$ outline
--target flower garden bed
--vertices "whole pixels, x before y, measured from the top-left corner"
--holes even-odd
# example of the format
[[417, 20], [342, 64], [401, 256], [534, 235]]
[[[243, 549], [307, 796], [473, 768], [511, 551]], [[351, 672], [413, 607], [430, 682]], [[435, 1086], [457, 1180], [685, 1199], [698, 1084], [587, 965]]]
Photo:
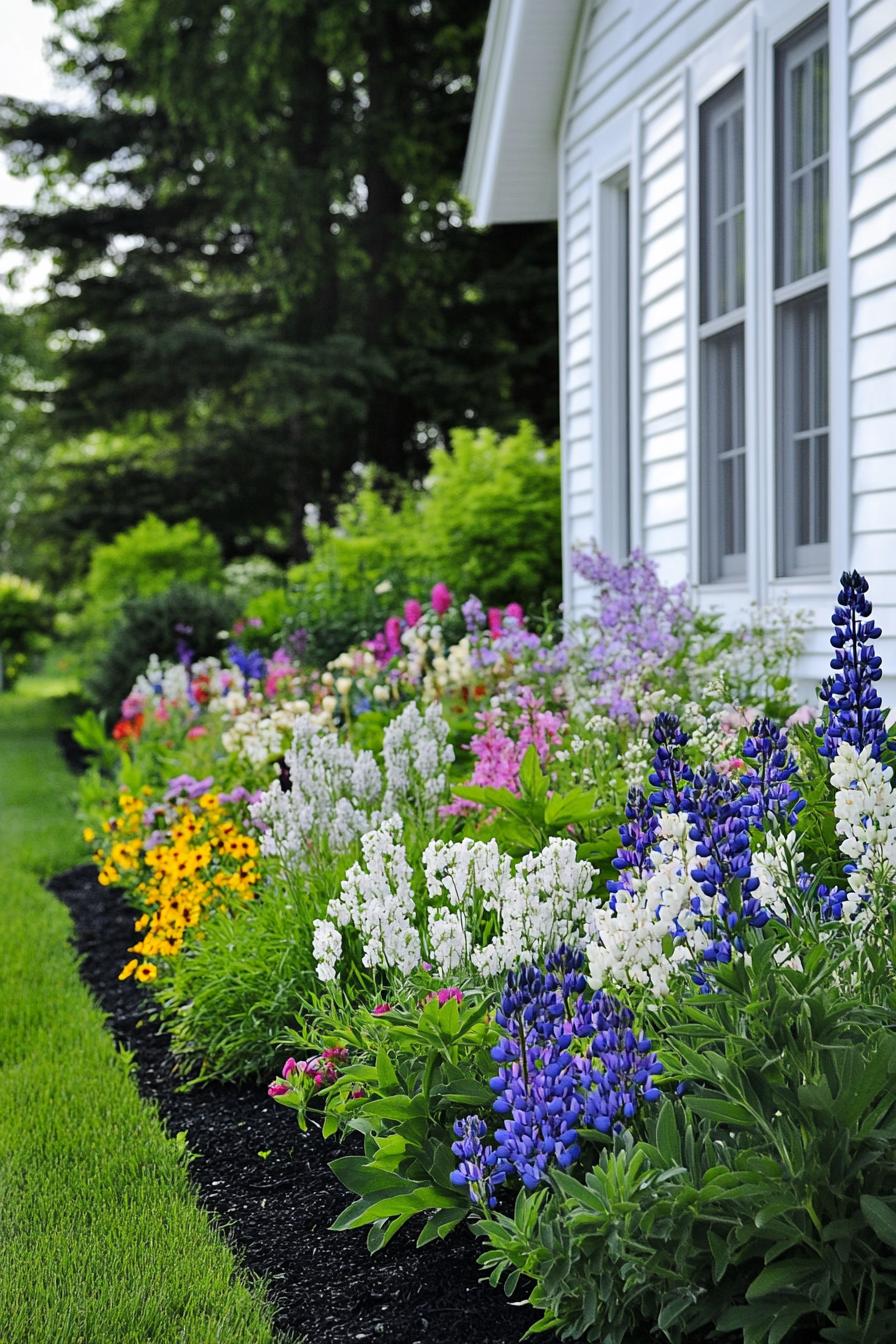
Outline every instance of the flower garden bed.
[[453, 1344], [460, 1340], [476, 1340], [478, 1344], [515, 1344], [535, 1316], [525, 1307], [513, 1307], [481, 1281], [473, 1238], [457, 1237], [434, 1254], [416, 1248], [410, 1231], [395, 1240], [379, 1258], [370, 1258], [361, 1232], [347, 1233], [336, 1242], [328, 1227], [345, 1205], [344, 1190], [327, 1164], [350, 1149], [323, 1141], [315, 1128], [300, 1133], [291, 1114], [271, 1104], [263, 1089], [248, 1084], [214, 1083], [183, 1091], [183, 1078], [173, 1070], [167, 1034], [158, 1028], [149, 991], [119, 980], [120, 948], [132, 935], [133, 916], [115, 888], [99, 886], [93, 866], [81, 866], [55, 878], [48, 885], [71, 912], [83, 975], [108, 1017], [107, 1025], [121, 1047], [133, 1053], [138, 1085], [143, 1096], [157, 1104], [171, 1134], [182, 1135], [191, 1154], [190, 1172], [204, 1207], [217, 1217], [244, 1264], [268, 1282], [268, 1294], [276, 1309], [275, 1325], [286, 1335], [332, 1344], [355, 1340], [386, 1340], [393, 1344]]
[[[304, 666], [293, 651], [232, 642], [225, 658], [150, 664], [126, 698], [110, 737], [87, 715], [75, 735], [97, 758], [81, 781], [82, 808], [99, 883], [80, 871], [61, 887], [92, 953], [87, 970], [172, 1125], [200, 1155], [192, 1164], [207, 1205], [231, 1217], [250, 1266], [269, 1274], [284, 1321], [314, 1337], [515, 1339], [533, 1319], [477, 1284], [475, 1231], [482, 1273], [539, 1313], [534, 1328], [603, 1344], [740, 1338], [745, 1344], [885, 1344], [896, 1319], [896, 1003], [891, 986], [896, 934], [896, 796], [867, 582], [845, 573], [833, 616], [833, 676], [822, 682], [819, 706], [798, 704], [789, 674], [799, 639], [783, 613], [756, 613], [741, 631], [725, 634], [636, 554], [623, 565], [585, 554], [576, 563], [595, 590], [595, 617], [573, 631], [532, 630], [518, 605], [486, 612], [474, 596], [459, 605], [443, 583], [321, 670]], [[333, 1257], [338, 1257], [346, 1301], [332, 1303]]]

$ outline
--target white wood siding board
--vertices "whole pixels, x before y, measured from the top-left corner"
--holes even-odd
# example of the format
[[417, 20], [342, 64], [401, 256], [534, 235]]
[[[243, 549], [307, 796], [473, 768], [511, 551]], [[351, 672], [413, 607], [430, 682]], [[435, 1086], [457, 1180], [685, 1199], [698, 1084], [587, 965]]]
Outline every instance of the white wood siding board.
[[653, 421], [663, 419], [676, 411], [685, 408], [685, 389], [682, 383], [655, 391], [644, 391], [643, 400], [643, 413], [645, 425]]
[[643, 387], [645, 392], [650, 392], [676, 385], [683, 385], [686, 371], [685, 355], [683, 351], [663, 358], [644, 362]]
[[572, 367], [579, 363], [590, 361], [592, 356], [592, 341], [589, 333], [574, 341], [568, 342], [567, 354], [568, 366]]
[[853, 172], [858, 173], [871, 166], [880, 163], [893, 155], [894, 148], [892, 118], [884, 118], [853, 139], [853, 148], [851, 160]]
[[[638, 98], [664, 80], [670, 71], [675, 71], [686, 54], [713, 31], [724, 24], [743, 4], [745, 0], [714, 0], [710, 14], [704, 0], [655, 0], [649, 6], [640, 0], [636, 13], [640, 23], [639, 30], [625, 49], [625, 60], [618, 62], [602, 81], [589, 82], [584, 66], [577, 93], [571, 104], [567, 127], [567, 142], [571, 148], [626, 102]], [[652, 116], [667, 102], [665, 86], [645, 107], [646, 116]]]
[[644, 531], [645, 549], [648, 554], [653, 556], [673, 552], [681, 552], [686, 564], [687, 542], [687, 527], [685, 521], [671, 521], [664, 525], [650, 525], [645, 522]]
[[885, 76], [889, 75], [896, 66], [896, 31], [894, 29], [850, 61], [850, 77], [849, 86], [851, 94], [857, 94]]
[[607, 33], [620, 22], [629, 16], [630, 10], [629, 0], [595, 0], [584, 36], [583, 46], [586, 53]]
[[644, 184], [643, 208], [645, 213], [680, 193], [683, 197], [685, 182], [685, 174], [683, 160], [679, 160], [650, 180], [642, 179]]
[[570, 319], [579, 315], [583, 309], [589, 308], [591, 303], [591, 294], [590, 287], [586, 285], [580, 285], [568, 291], [568, 306], [567, 311]]
[[850, 218], [854, 221], [869, 214], [881, 203], [891, 198], [894, 191], [894, 173], [896, 173], [896, 154], [889, 159], [860, 174], [853, 178]]
[[853, 415], [857, 418], [887, 413], [896, 409], [896, 369], [887, 372], [853, 380]]
[[590, 258], [583, 258], [567, 268], [567, 289], [570, 294], [582, 285], [587, 293], [590, 289], [591, 274], [590, 263]]
[[587, 438], [578, 438], [569, 440], [567, 456], [567, 466], [570, 471], [574, 470], [578, 467], [591, 465], [592, 453], [590, 434]]
[[683, 111], [681, 103], [681, 88], [674, 88], [663, 108], [651, 115], [644, 131], [643, 142], [645, 157], [649, 155], [672, 135], [676, 133], [683, 124]]
[[608, 28], [600, 39], [593, 43], [586, 52], [586, 61], [587, 75], [585, 80], [580, 82], [577, 89], [577, 100], [586, 103], [605, 80], [605, 72], [615, 64], [630, 42], [630, 29], [626, 21], [628, 15], [623, 14], [612, 28]]
[[591, 199], [591, 185], [590, 176], [584, 176], [581, 181], [567, 189], [567, 209], [571, 218], [580, 212], [587, 213]]
[[[896, 491], [896, 452], [881, 451], [872, 456], [857, 458], [853, 465], [853, 487], [856, 494], [871, 494], [881, 491]], [[894, 556], [894, 568], [896, 568], [896, 556]]]
[[891, 453], [896, 442], [896, 413], [890, 413], [875, 417], [859, 419], [853, 423], [852, 454], [856, 466], [862, 457]]
[[854, 298], [865, 294], [874, 292], [896, 284], [896, 242], [882, 246], [854, 261], [852, 265], [852, 294]]
[[896, 329], [890, 329], [853, 339], [851, 355], [851, 377], [855, 380], [896, 369]]
[[683, 318], [685, 314], [685, 295], [682, 287], [642, 308], [641, 332], [642, 338], [661, 328], [665, 327], [673, 321]]
[[[869, 533], [856, 535], [853, 546], [852, 561], [853, 565], [868, 576], [871, 584], [875, 568], [880, 564], [881, 553], [892, 552], [892, 535], [890, 531], [879, 533]], [[872, 589], [872, 602], [874, 590]]]
[[883, 289], [853, 300], [851, 329], [853, 337], [868, 333], [889, 329], [894, 323], [894, 300], [892, 292], [887, 289]]
[[675, 222], [662, 232], [654, 237], [642, 247], [642, 272], [647, 274], [666, 262], [672, 256], [685, 254], [685, 228], [683, 219]]
[[642, 170], [645, 179], [658, 173], [669, 165], [678, 161], [684, 153], [684, 129], [680, 114], [678, 124], [649, 152], [644, 154]]
[[[575, 370], [568, 370], [567, 397], [570, 413], [575, 413], [584, 409], [590, 409], [591, 403], [591, 370], [579, 365]], [[570, 399], [574, 396], [580, 398], [574, 406]], [[584, 391], [586, 398], [582, 403], [581, 395]]]
[[848, 13], [851, 19], [857, 18], [860, 15], [867, 9], [876, 3], [876, 0], [848, 0]]
[[685, 284], [685, 260], [683, 252], [674, 256], [663, 265], [651, 272], [644, 271], [641, 298], [644, 308], [669, 293], [678, 290]]
[[673, 457], [651, 463], [645, 463], [644, 476], [644, 487], [646, 495], [651, 496], [658, 492], [671, 489], [675, 487], [684, 487], [686, 483], [686, 461], [680, 452]]
[[573, 342], [583, 335], [591, 332], [591, 314], [590, 307], [586, 307], [573, 314], [568, 310], [566, 329], [567, 341]]
[[584, 493], [590, 493], [592, 487], [591, 470], [591, 465], [589, 461], [585, 466], [570, 467], [568, 471], [569, 490], [571, 503], [576, 500], [581, 498]]
[[685, 194], [683, 190], [666, 200], [652, 210], [643, 214], [642, 219], [642, 238], [644, 242], [664, 233], [673, 226], [682, 222], [685, 217]]
[[[896, 195], [876, 209], [871, 210], [852, 222], [850, 233], [850, 256], [855, 257], [883, 245], [896, 238]], [[896, 174], [896, 156], [893, 158], [893, 170]]]
[[645, 438], [651, 435], [663, 435], [674, 430], [683, 430], [686, 426], [686, 417], [683, 409], [679, 409], [656, 420], [652, 423], [645, 423], [643, 430]]
[[571, 545], [574, 546], [589, 543], [593, 538], [593, 518], [590, 511], [584, 515], [570, 515], [569, 522], [569, 536]]
[[569, 240], [567, 248], [567, 255], [570, 261], [574, 263], [589, 256], [590, 252], [590, 238], [587, 229], [583, 229], [577, 236]]
[[858, 134], [889, 114], [896, 101], [896, 69], [884, 75], [872, 85], [853, 95], [851, 100], [850, 121], [850, 135]]
[[896, 25], [893, 9], [892, 0], [876, 0], [860, 13], [851, 15], [849, 42], [849, 56], [855, 58], [869, 46], [880, 39], [888, 30]]
[[683, 427], [656, 431], [652, 433], [648, 431], [645, 435], [644, 458], [645, 468], [650, 463], [677, 456], [685, 461], [686, 443], [686, 437]]
[[680, 320], [675, 320], [645, 337], [642, 343], [643, 358], [646, 363], [652, 360], [685, 350], [686, 340], [685, 323]]

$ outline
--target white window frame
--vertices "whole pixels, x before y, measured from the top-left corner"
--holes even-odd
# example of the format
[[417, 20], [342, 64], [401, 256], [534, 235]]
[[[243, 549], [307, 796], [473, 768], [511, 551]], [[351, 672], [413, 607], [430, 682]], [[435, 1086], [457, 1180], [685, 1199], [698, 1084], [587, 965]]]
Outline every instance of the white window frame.
[[[769, 168], [762, 206], [760, 257], [761, 266], [759, 319], [762, 347], [763, 410], [760, 431], [768, 448], [762, 505], [775, 524], [765, 529], [762, 565], [766, 577], [759, 600], [768, 601], [789, 597], [810, 607], [815, 603], [827, 613], [830, 591], [842, 569], [850, 564], [852, 528], [850, 402], [849, 199], [849, 19], [845, 0], [830, 0], [826, 6], [815, 0], [762, 0], [759, 10], [762, 21], [759, 52], [761, 71], [758, 90], [764, 122], [762, 129], [762, 158]], [[830, 92], [829, 113], [829, 193], [827, 282], [828, 302], [829, 494], [831, 505], [827, 562], [813, 573], [781, 574], [779, 561], [780, 529], [787, 503], [779, 487], [777, 467], [779, 408], [775, 397], [777, 346], [776, 334], [775, 271], [776, 212], [772, 173], [775, 162], [775, 49], [826, 8], [827, 12]]]
[[[637, 129], [627, 111], [608, 124], [592, 151], [593, 212], [592, 223], [593, 293], [593, 386], [596, 392], [593, 413], [594, 534], [601, 548], [620, 560], [641, 543], [640, 407], [639, 380], [639, 221]], [[629, 338], [625, 350], [620, 340], [620, 324], [624, 316]], [[628, 260], [624, 274], [622, 267], [623, 253]]]
[[[746, 472], [750, 449], [746, 434], [746, 264], [742, 302], [732, 303], [722, 311], [704, 311], [705, 301], [715, 299], [717, 248], [718, 235], [713, 217], [714, 203], [707, 198], [715, 194], [719, 174], [725, 175], [728, 165], [717, 158], [714, 144], [718, 121], [729, 121], [732, 105], [738, 104], [743, 125], [744, 226], [746, 222], [746, 112], [744, 72], [740, 72], [726, 85], [700, 104], [698, 116], [699, 156], [697, 213], [700, 236], [700, 259], [698, 327], [699, 357], [699, 477], [697, 493], [700, 511], [701, 577], [703, 582], [745, 581], [747, 572], [746, 522], [748, 517]], [[736, 488], [732, 491], [735, 502], [743, 508], [744, 548], [727, 556], [724, 550], [724, 525], [722, 515], [721, 458], [717, 434], [720, 413], [723, 409], [731, 431], [736, 399], [742, 402], [743, 443], [732, 449], [744, 461], [743, 495], [738, 499]], [[739, 338], [744, 360], [736, 376], [724, 380], [723, 369], [728, 357], [727, 340]], [[723, 406], [715, 388], [724, 381], [728, 393]], [[735, 278], [729, 268], [732, 257], [726, 257], [724, 267], [728, 280]], [[744, 237], [744, 262], [748, 262]]]
[[[755, 312], [758, 299], [755, 264], [758, 209], [756, 170], [756, 13], [747, 9], [721, 27], [692, 57], [687, 68], [687, 135], [686, 164], [687, 232], [687, 418], [689, 495], [688, 522], [689, 548], [688, 567], [697, 596], [703, 603], [731, 616], [742, 610], [748, 595], [756, 595], [760, 586], [758, 501], [761, 496], [761, 453], [757, 451], [758, 368]], [[701, 107], [740, 75], [744, 93], [745, 229], [746, 271], [743, 317], [745, 341], [746, 521], [746, 561], [743, 573], [709, 579], [706, 561], [707, 542], [703, 535], [700, 310], [700, 119]]]

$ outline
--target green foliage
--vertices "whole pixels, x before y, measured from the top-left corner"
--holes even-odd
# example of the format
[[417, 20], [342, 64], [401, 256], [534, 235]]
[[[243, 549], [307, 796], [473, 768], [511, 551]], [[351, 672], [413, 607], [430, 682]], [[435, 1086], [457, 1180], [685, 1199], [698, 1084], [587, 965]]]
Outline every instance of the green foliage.
[[179, 1146], [168, 1137], [156, 1112], [142, 1102], [129, 1069], [129, 1055], [117, 1049], [99, 1008], [80, 978], [69, 915], [43, 884], [47, 877], [76, 863], [80, 857], [69, 793], [72, 780], [54, 747], [53, 734], [62, 717], [35, 682], [27, 680], [0, 704], [0, 837], [4, 858], [3, 883], [4, 945], [0, 963], [0, 1242], [0, 1334], [5, 1344], [150, 1344], [269, 1343], [271, 1310], [196, 1203]]
[[317, 985], [311, 946], [313, 916], [323, 914], [313, 892], [268, 885], [262, 898], [245, 905], [234, 918], [222, 913], [207, 920], [201, 940], [172, 962], [158, 992], [175, 1055], [197, 1081], [213, 1078], [228, 1080], [256, 1077], [272, 1069], [281, 1053], [278, 1044], [297, 1006]]
[[896, 1037], [889, 1008], [877, 1008], [849, 989], [862, 949], [818, 943], [790, 961], [789, 933], [773, 925], [751, 950], [753, 957], [715, 968], [719, 991], [672, 1004], [663, 1012], [664, 1057], [671, 1074], [689, 1080], [683, 1104], [667, 1102], [648, 1124], [646, 1140], [619, 1139], [582, 1181], [555, 1172], [551, 1194], [520, 1195], [513, 1217], [500, 1215], [478, 1226], [490, 1246], [482, 1258], [494, 1282], [508, 1274], [507, 1289], [514, 1292], [520, 1275], [535, 1280], [532, 1300], [561, 1338], [628, 1344], [654, 1327], [673, 1344], [735, 1336], [746, 1344], [883, 1344], [892, 1337], [896, 1315]]
[[559, 578], [561, 569], [560, 500], [560, 445], [543, 443], [532, 423], [523, 422], [515, 433], [504, 438], [491, 429], [454, 429], [450, 449], [435, 448], [421, 509], [418, 542], [424, 549], [433, 573], [460, 593], [474, 592], [486, 603], [520, 602], [527, 608], [539, 607], [545, 601], [553, 605], [560, 600]]
[[85, 620], [90, 626], [104, 628], [114, 621], [126, 600], [133, 598], [146, 598], [163, 593], [177, 583], [205, 586], [217, 590], [222, 586], [222, 565], [220, 548], [215, 538], [194, 519], [170, 525], [151, 513], [130, 529], [117, 535], [113, 541], [94, 550], [85, 582], [86, 602]]
[[[326, 1045], [348, 1048], [349, 1063], [340, 1067], [338, 1080], [327, 1090], [324, 1135], [343, 1129], [364, 1135], [364, 1156], [338, 1158], [330, 1165], [343, 1184], [358, 1198], [335, 1219], [334, 1231], [367, 1226], [369, 1250], [380, 1250], [414, 1215], [430, 1214], [418, 1238], [418, 1245], [446, 1235], [471, 1211], [468, 1194], [449, 1180], [455, 1163], [450, 1150], [455, 1118], [489, 1106], [492, 1096], [486, 1081], [492, 1070], [489, 1048], [495, 1036], [488, 1014], [489, 999], [472, 991], [460, 1003], [453, 997], [440, 1004], [435, 997], [405, 1010], [395, 1007], [380, 1017], [363, 1008], [318, 1016], [317, 1023]], [[296, 1109], [301, 1123], [310, 1094], [307, 1088], [292, 1090], [278, 1100]]]
[[0, 573], [0, 690], [9, 689], [25, 668], [29, 658], [41, 646], [41, 638], [50, 629], [52, 611], [40, 586], [16, 574]]
[[149, 658], [154, 652], [162, 659], [176, 659], [178, 640], [187, 642], [197, 658], [214, 654], [220, 650], [220, 631], [228, 629], [235, 614], [232, 602], [222, 594], [177, 582], [166, 590], [153, 596], [133, 598], [125, 603], [120, 618], [86, 682], [86, 689], [93, 702], [117, 716], [119, 703], [129, 691], [138, 675], [145, 670]]
[[274, 562], [264, 555], [255, 555], [232, 561], [223, 568], [223, 585], [225, 593], [242, 608], [253, 599], [284, 584], [285, 577], [282, 571]]
[[[309, 529], [310, 560], [290, 569], [285, 632], [307, 631], [309, 659], [324, 662], [380, 627], [387, 616], [400, 611], [404, 599], [414, 596], [425, 604], [433, 584], [444, 580], [460, 600], [473, 591], [487, 603], [519, 602], [530, 611], [559, 601], [560, 547], [559, 445], [545, 446], [532, 425], [523, 423], [516, 433], [503, 439], [493, 430], [454, 430], [450, 448], [435, 448], [422, 489], [406, 487], [366, 474], [338, 508], [335, 524]], [[271, 598], [266, 612], [256, 602], [249, 609], [266, 620], [278, 603]]]

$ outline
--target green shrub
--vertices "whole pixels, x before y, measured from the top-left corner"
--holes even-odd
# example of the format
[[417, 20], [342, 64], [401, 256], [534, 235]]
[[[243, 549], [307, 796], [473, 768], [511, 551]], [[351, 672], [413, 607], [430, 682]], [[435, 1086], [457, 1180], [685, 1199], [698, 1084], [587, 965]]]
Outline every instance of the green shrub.
[[268, 625], [279, 604], [284, 607], [283, 634], [307, 631], [309, 657], [323, 662], [374, 630], [410, 596], [425, 600], [434, 583], [444, 580], [459, 598], [475, 591], [486, 603], [501, 604], [514, 600], [531, 609], [559, 602], [561, 565], [559, 445], [545, 446], [532, 425], [524, 422], [516, 434], [502, 439], [494, 430], [453, 430], [450, 446], [435, 449], [423, 488], [377, 483], [373, 474], [365, 474], [339, 508], [334, 526], [319, 525], [308, 532], [312, 558], [288, 571], [289, 589], [286, 599], [265, 598], [265, 610], [253, 603], [249, 610]]
[[420, 508], [421, 524], [416, 541], [435, 579], [442, 579], [458, 593], [475, 592], [485, 603], [521, 602], [527, 609], [560, 601], [561, 547], [560, 514], [560, 444], [544, 445], [532, 424], [524, 422], [515, 434], [502, 439], [491, 429], [457, 429], [452, 432], [450, 449], [436, 448], [431, 457], [431, 472]]
[[114, 713], [153, 653], [163, 659], [175, 659], [181, 639], [199, 657], [216, 654], [221, 648], [220, 632], [229, 627], [236, 613], [233, 602], [225, 595], [181, 582], [170, 587], [166, 592], [147, 597], [132, 598], [124, 604], [120, 619], [86, 683], [87, 694], [98, 705]]
[[254, 555], [229, 562], [223, 570], [223, 584], [225, 593], [230, 597], [242, 608], [251, 600], [269, 590], [276, 590], [278, 586], [282, 589], [285, 585], [285, 575], [275, 562], [263, 555]]
[[223, 580], [221, 551], [217, 541], [195, 518], [176, 524], [167, 524], [155, 515], [149, 514], [132, 528], [119, 534], [109, 543], [95, 547], [85, 582], [86, 605], [85, 620], [90, 629], [108, 629], [120, 612], [125, 601], [132, 598], [145, 598], [165, 592], [177, 583], [204, 586], [213, 589], [221, 588]]
[[202, 941], [171, 963], [171, 975], [160, 990], [167, 1026], [172, 1034], [172, 1049], [190, 1074], [232, 1080], [270, 1073], [282, 1054], [280, 1042], [306, 996], [318, 988], [311, 948], [311, 920], [324, 910], [309, 907], [308, 893], [268, 887], [263, 898], [244, 907], [235, 918], [217, 914], [204, 925]]
[[2, 573], [0, 577], [0, 690], [11, 686], [25, 667], [29, 659], [40, 647], [42, 636], [49, 630], [52, 620], [52, 611], [40, 586], [27, 579], [14, 574]]

